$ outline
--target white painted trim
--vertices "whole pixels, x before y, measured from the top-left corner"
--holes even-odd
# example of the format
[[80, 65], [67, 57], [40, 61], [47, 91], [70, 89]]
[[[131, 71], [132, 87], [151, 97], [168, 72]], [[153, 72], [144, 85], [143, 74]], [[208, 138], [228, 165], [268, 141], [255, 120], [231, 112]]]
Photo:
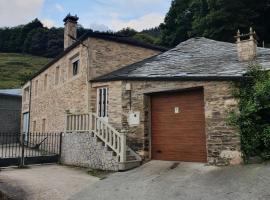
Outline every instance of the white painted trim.
[[[108, 87], [101, 87], [97, 88], [97, 94], [96, 109], [97, 115], [102, 118], [103, 118], [103, 120], [108, 122]], [[99, 108], [99, 104], [101, 104], [101, 113], [104, 113], [104, 109], [105, 109], [105, 117], [99, 115], [100, 111]], [[104, 104], [102, 103], [104, 100], [104, 90], [105, 88], [106, 96], [105, 108], [104, 108]], [[100, 97], [100, 90], [101, 92], [101, 100]]]

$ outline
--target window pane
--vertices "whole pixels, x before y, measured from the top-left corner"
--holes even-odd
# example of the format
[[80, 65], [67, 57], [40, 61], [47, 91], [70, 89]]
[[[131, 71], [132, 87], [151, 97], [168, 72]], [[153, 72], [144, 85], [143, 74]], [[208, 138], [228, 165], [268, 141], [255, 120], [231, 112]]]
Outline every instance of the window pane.
[[78, 60], [74, 62], [73, 65], [73, 76], [77, 75], [78, 73], [79, 64], [79, 60]]
[[104, 87], [103, 92], [103, 117], [106, 117], [106, 90]]
[[102, 91], [103, 90], [99, 89], [99, 98], [98, 102], [99, 106], [98, 104], [99, 108], [99, 116], [102, 117], [102, 113], [101, 115], [102, 110], [102, 106], [100, 105], [102, 105], [101, 100], [102, 102]]

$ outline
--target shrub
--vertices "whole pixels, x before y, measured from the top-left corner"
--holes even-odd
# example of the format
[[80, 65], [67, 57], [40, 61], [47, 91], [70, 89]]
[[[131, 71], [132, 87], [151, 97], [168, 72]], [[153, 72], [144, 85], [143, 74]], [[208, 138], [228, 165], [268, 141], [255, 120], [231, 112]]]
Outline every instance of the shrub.
[[239, 112], [232, 112], [231, 118], [231, 122], [238, 127], [241, 137], [241, 146], [244, 160], [248, 161], [250, 157], [256, 156], [260, 156], [262, 159], [266, 160], [270, 159], [270, 76], [269, 72], [263, 70], [261, 66], [255, 65], [251, 65], [247, 74], [245, 78], [239, 82], [235, 83], [234, 97], [238, 100], [239, 106]]

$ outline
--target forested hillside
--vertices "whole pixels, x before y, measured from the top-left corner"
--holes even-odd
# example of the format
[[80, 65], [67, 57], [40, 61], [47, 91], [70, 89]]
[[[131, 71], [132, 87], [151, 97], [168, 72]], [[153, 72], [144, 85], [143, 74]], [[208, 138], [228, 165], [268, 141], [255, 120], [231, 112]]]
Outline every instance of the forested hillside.
[[[63, 49], [63, 28], [53, 28], [49, 29], [43, 26], [43, 25], [37, 18], [31, 22], [25, 25], [21, 25], [16, 27], [8, 28], [0, 28], [0, 52], [24, 53], [40, 56], [47, 57], [54, 57], [58, 55]], [[78, 36], [82, 35], [82, 34], [88, 30], [81, 27], [78, 28]]]
[[[46, 57], [52, 58], [58, 55], [63, 49], [63, 36], [64, 32], [63, 28], [51, 28], [49, 29], [43, 26], [43, 25], [37, 18], [31, 22], [25, 25], [21, 25], [16, 27], [8, 28], [0, 28], [0, 52], [24, 53], [29, 54]], [[156, 39], [159, 35], [159, 29], [154, 29], [146, 30], [140, 33], [139, 33], [132, 29], [127, 28], [115, 33], [124, 36], [134, 37], [136, 39], [141, 40], [148, 43], [157, 43]], [[79, 25], [77, 32], [79, 38], [85, 32], [93, 30], [86, 29]]]
[[30, 75], [36, 72], [40, 69], [46, 64], [50, 61], [50, 59], [42, 57], [34, 56], [25, 54], [9, 53], [0, 53], [0, 89], [15, 88], [20, 88], [23, 83], [28, 79]]
[[[231, 42], [235, 42], [234, 37], [238, 28], [243, 33], [248, 33], [250, 25], [256, 30], [260, 45], [265, 42], [266, 46], [270, 46], [270, 24], [268, 21], [270, 17], [270, 0], [177, 0], [173, 0], [170, 9], [167, 14], [163, 23], [158, 27], [138, 32], [130, 28], [125, 28], [115, 33], [116, 34], [133, 38], [147, 43], [169, 47], [173, 47], [181, 42], [193, 37], [202, 36], [212, 39]], [[63, 28], [46, 28], [37, 18], [28, 24], [9, 28], [0, 28], [0, 52], [11, 53], [23, 53], [21, 54], [0, 54], [0, 87], [18, 87], [22, 78], [28, 76], [39, 68], [49, 60], [47, 59], [38, 57], [24, 56], [24, 54], [28, 54], [50, 58], [53, 58], [63, 51]], [[79, 25], [78, 32], [78, 37], [91, 29], [86, 29]], [[28, 61], [24, 61], [24, 57]]]
[[171, 7], [165, 19], [164, 23], [160, 25], [162, 33], [160, 41], [162, 45], [172, 47], [183, 41], [192, 37], [201, 36], [222, 41], [234, 42], [234, 36], [238, 28], [242, 32], [248, 32], [250, 26], [252, 26], [256, 31], [259, 38], [259, 44], [261, 44], [264, 40], [266, 44], [270, 44], [270, 24], [268, 21], [270, 18], [270, 0], [173, 0]]

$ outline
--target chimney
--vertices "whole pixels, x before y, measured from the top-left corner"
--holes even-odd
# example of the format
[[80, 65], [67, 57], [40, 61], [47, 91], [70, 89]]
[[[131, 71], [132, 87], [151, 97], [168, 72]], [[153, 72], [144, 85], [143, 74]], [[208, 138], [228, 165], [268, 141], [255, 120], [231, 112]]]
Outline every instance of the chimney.
[[63, 20], [65, 25], [64, 32], [64, 50], [70, 46], [75, 42], [74, 38], [77, 38], [77, 22], [79, 18], [78, 19], [77, 15], [73, 16], [69, 14]]
[[241, 34], [239, 30], [238, 29], [237, 36], [234, 37], [237, 39], [236, 45], [237, 43], [237, 47], [238, 57], [239, 61], [250, 61], [255, 59], [256, 58], [257, 50], [257, 39], [255, 31], [254, 32], [252, 28], [250, 28], [250, 32], [247, 34]]

